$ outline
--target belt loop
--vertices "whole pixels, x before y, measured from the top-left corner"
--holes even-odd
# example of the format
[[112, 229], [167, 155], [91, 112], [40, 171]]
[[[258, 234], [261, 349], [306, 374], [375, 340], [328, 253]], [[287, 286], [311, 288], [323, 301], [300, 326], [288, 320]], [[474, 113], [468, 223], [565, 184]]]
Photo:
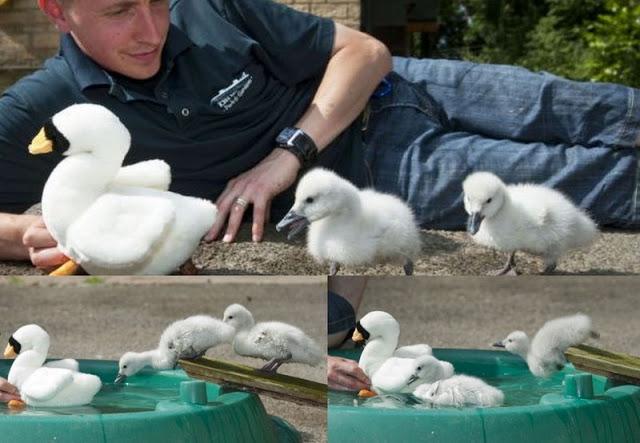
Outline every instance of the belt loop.
[[370, 109], [370, 102], [368, 101], [363, 111], [362, 118], [362, 122], [361, 131], [364, 132], [368, 129], [368, 125], [370, 117], [371, 110]]

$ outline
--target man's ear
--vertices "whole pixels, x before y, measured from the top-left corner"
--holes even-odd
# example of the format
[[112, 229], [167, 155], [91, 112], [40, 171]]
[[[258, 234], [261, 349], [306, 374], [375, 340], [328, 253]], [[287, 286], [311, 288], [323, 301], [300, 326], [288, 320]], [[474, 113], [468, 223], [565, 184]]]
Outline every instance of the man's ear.
[[38, 5], [41, 10], [45, 13], [51, 22], [55, 24], [56, 28], [61, 32], [66, 33], [70, 31], [69, 25], [68, 23], [62, 7], [57, 0], [38, 0]]

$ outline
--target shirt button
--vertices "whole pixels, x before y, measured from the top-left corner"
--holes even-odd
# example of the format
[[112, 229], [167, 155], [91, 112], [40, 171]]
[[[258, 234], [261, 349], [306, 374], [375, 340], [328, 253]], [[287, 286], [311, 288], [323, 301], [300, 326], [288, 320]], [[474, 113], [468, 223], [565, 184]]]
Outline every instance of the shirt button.
[[190, 111], [189, 108], [182, 108], [181, 113], [182, 116], [184, 117], [188, 117], [190, 115]]

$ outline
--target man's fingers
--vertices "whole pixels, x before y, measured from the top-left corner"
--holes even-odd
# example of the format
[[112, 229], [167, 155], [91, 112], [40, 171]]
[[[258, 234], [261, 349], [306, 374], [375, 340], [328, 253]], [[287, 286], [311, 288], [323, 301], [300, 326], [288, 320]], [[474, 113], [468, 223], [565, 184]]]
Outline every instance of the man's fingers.
[[240, 204], [234, 203], [231, 207], [228, 220], [227, 225], [226, 231], [222, 241], [227, 243], [232, 242], [235, 238], [240, 226], [246, 207]]
[[28, 247], [41, 248], [48, 248], [55, 247], [57, 243], [46, 228], [42, 226], [37, 226], [34, 224], [28, 228], [25, 232], [22, 240], [24, 245]]
[[370, 380], [360, 367], [357, 367], [350, 375], [355, 378], [362, 383], [368, 386], [370, 385]]
[[12, 400], [21, 400], [21, 398], [19, 395], [11, 394], [0, 392], [0, 402], [5, 403], [6, 403]]
[[33, 265], [39, 268], [49, 268], [60, 265], [66, 262], [69, 259], [64, 254], [54, 247], [55, 248], [35, 249], [30, 249], [30, 258]]
[[0, 378], [0, 392], [10, 394], [18, 394], [18, 389], [13, 385], [6, 380]]
[[361, 389], [365, 389], [369, 387], [369, 385], [358, 380], [359, 379], [354, 378], [347, 374], [336, 372], [330, 377], [329, 382], [329, 387], [336, 390], [357, 391]]
[[257, 201], [253, 205], [252, 239], [253, 242], [258, 242], [262, 240], [264, 232], [264, 226], [267, 215], [266, 213], [267, 209], [267, 202]]

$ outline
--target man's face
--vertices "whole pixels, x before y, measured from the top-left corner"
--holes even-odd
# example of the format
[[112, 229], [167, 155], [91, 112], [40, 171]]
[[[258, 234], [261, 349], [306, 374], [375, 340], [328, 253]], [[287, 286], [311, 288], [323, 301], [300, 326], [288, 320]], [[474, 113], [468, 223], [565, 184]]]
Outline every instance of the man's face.
[[160, 67], [161, 55], [169, 28], [169, 19], [168, 0], [65, 0], [62, 6], [64, 19], [56, 22], [61, 31], [70, 33], [83, 52], [104, 68], [134, 79], [148, 79], [157, 73]]

